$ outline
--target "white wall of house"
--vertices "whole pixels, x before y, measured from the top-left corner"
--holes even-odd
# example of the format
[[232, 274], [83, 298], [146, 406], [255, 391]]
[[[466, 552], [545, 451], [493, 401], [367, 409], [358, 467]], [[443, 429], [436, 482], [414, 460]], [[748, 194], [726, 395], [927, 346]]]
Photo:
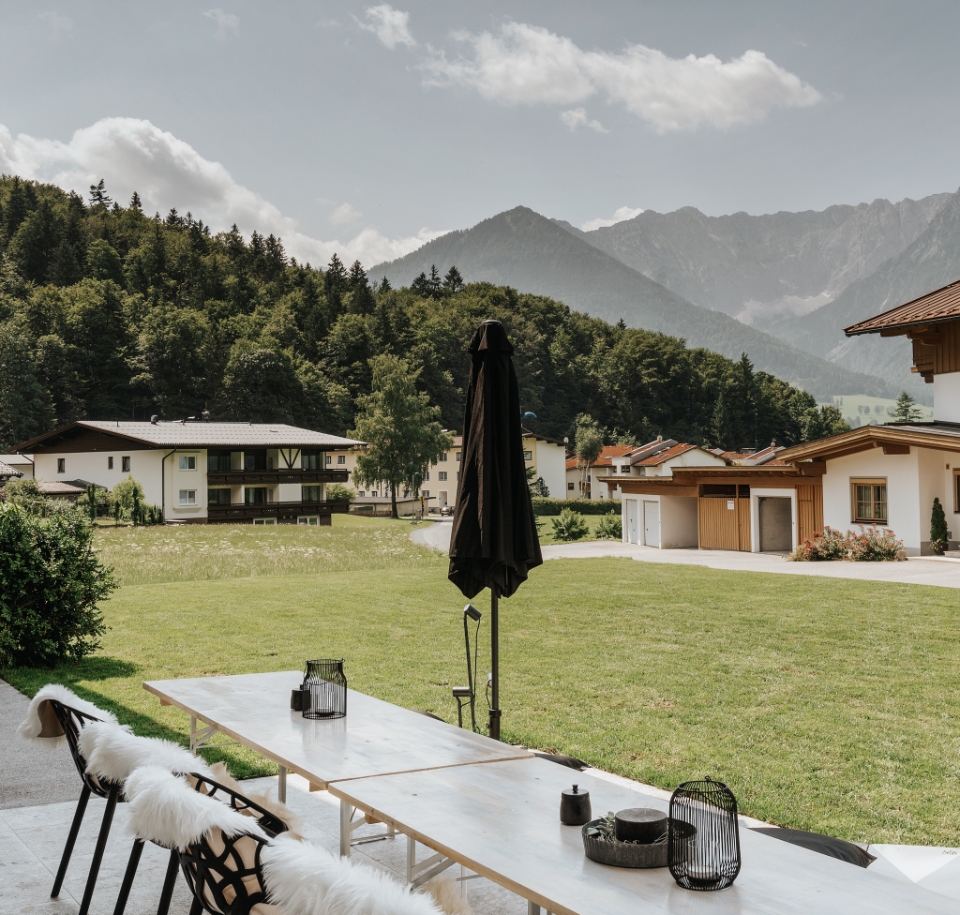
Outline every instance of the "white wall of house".
[[908, 555], [920, 555], [922, 541], [929, 540], [929, 509], [926, 513], [926, 530], [921, 526], [919, 503], [921, 490], [919, 453], [925, 449], [912, 448], [908, 455], [885, 455], [881, 447], [829, 460], [823, 478], [824, 525], [841, 531], [858, 530], [853, 521], [852, 479], [886, 478], [887, 483], [888, 517], [886, 526], [902, 541]]
[[541, 477], [546, 485], [552, 498], [566, 498], [566, 473], [565, 469], [566, 455], [565, 448], [552, 442], [537, 440], [532, 449], [528, 445], [529, 439], [524, 439], [524, 450], [532, 450], [534, 459], [535, 477]]
[[698, 509], [696, 497], [669, 496], [659, 496], [660, 506], [660, 526], [661, 530], [660, 547], [664, 549], [698, 548]]
[[960, 371], [934, 375], [933, 383], [934, 391], [934, 419], [940, 421], [960, 423]]
[[[38, 453], [35, 457], [35, 475], [38, 480], [67, 482], [80, 479], [110, 489], [132, 475], [143, 487], [145, 500], [148, 504], [161, 505], [162, 500], [161, 485], [161, 458], [171, 449], [157, 450], [140, 450], [126, 451], [119, 449], [115, 451], [75, 453]], [[122, 470], [124, 457], [128, 457], [130, 462], [129, 473]], [[64, 472], [58, 472], [58, 458], [64, 461]], [[109, 468], [109, 460], [113, 457], [113, 468]]]
[[[178, 450], [164, 458], [165, 518], [169, 520], [186, 521], [205, 521], [207, 517], [207, 453], [205, 449], [185, 449]], [[186, 458], [189, 465], [189, 458], [193, 458], [195, 469], [181, 468], [181, 458]], [[166, 455], [168, 450], [151, 453]], [[185, 501], [181, 502], [181, 494], [186, 494]]]

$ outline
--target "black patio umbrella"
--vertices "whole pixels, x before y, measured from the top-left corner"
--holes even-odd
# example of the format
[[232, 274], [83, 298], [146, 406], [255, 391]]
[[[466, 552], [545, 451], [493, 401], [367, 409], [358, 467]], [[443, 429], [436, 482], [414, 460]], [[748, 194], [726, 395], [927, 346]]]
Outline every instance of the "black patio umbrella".
[[458, 491], [451, 538], [449, 578], [470, 599], [487, 587], [491, 592], [491, 639], [492, 691], [489, 725], [489, 736], [499, 739], [500, 728], [499, 687], [498, 598], [511, 596], [527, 578], [529, 570], [543, 563], [525, 470], [518, 385], [511, 356], [513, 349], [500, 322], [491, 320], [482, 322], [469, 344], [472, 363], [465, 410]]

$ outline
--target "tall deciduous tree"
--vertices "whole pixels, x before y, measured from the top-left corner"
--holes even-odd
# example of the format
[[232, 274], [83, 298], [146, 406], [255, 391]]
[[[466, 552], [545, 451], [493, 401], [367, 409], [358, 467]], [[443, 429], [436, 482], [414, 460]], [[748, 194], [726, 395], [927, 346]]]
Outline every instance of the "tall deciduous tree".
[[347, 434], [368, 444], [367, 451], [358, 457], [355, 478], [359, 484], [367, 484], [382, 481], [391, 487], [391, 516], [397, 518], [397, 488], [418, 473], [422, 476], [430, 464], [438, 461], [441, 454], [452, 446], [452, 437], [441, 430], [439, 408], [431, 405], [427, 394], [416, 390], [416, 382], [421, 372], [403, 359], [389, 355], [382, 355], [370, 360], [372, 375], [372, 393], [358, 398], [356, 427]]
[[603, 450], [603, 437], [598, 423], [586, 414], [581, 414], [576, 418], [575, 435], [575, 451], [578, 465], [581, 475], [580, 496], [585, 498], [588, 479], [591, 469], [598, 459]]

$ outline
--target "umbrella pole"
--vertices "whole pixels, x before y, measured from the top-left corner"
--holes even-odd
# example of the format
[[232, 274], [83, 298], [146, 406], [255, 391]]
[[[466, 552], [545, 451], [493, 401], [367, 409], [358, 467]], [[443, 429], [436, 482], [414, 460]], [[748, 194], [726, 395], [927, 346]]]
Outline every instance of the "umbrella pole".
[[491, 688], [491, 707], [489, 713], [489, 736], [496, 740], [500, 740], [500, 725], [501, 711], [499, 707], [499, 656], [498, 633], [498, 597], [495, 591], [491, 591], [491, 665], [492, 669], [491, 676], [492, 681]]

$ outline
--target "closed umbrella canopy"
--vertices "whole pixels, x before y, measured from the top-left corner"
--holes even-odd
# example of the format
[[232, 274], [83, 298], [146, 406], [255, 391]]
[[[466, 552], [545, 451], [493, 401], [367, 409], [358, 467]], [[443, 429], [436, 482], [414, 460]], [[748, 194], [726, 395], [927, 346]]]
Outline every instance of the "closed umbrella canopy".
[[470, 599], [486, 587], [492, 591], [492, 644], [493, 678], [490, 734], [499, 737], [497, 598], [511, 596], [527, 578], [529, 570], [543, 563], [525, 470], [518, 385], [511, 357], [513, 350], [500, 321], [484, 321], [474, 335], [469, 346], [472, 362], [465, 412], [457, 499], [451, 538], [449, 578]]

